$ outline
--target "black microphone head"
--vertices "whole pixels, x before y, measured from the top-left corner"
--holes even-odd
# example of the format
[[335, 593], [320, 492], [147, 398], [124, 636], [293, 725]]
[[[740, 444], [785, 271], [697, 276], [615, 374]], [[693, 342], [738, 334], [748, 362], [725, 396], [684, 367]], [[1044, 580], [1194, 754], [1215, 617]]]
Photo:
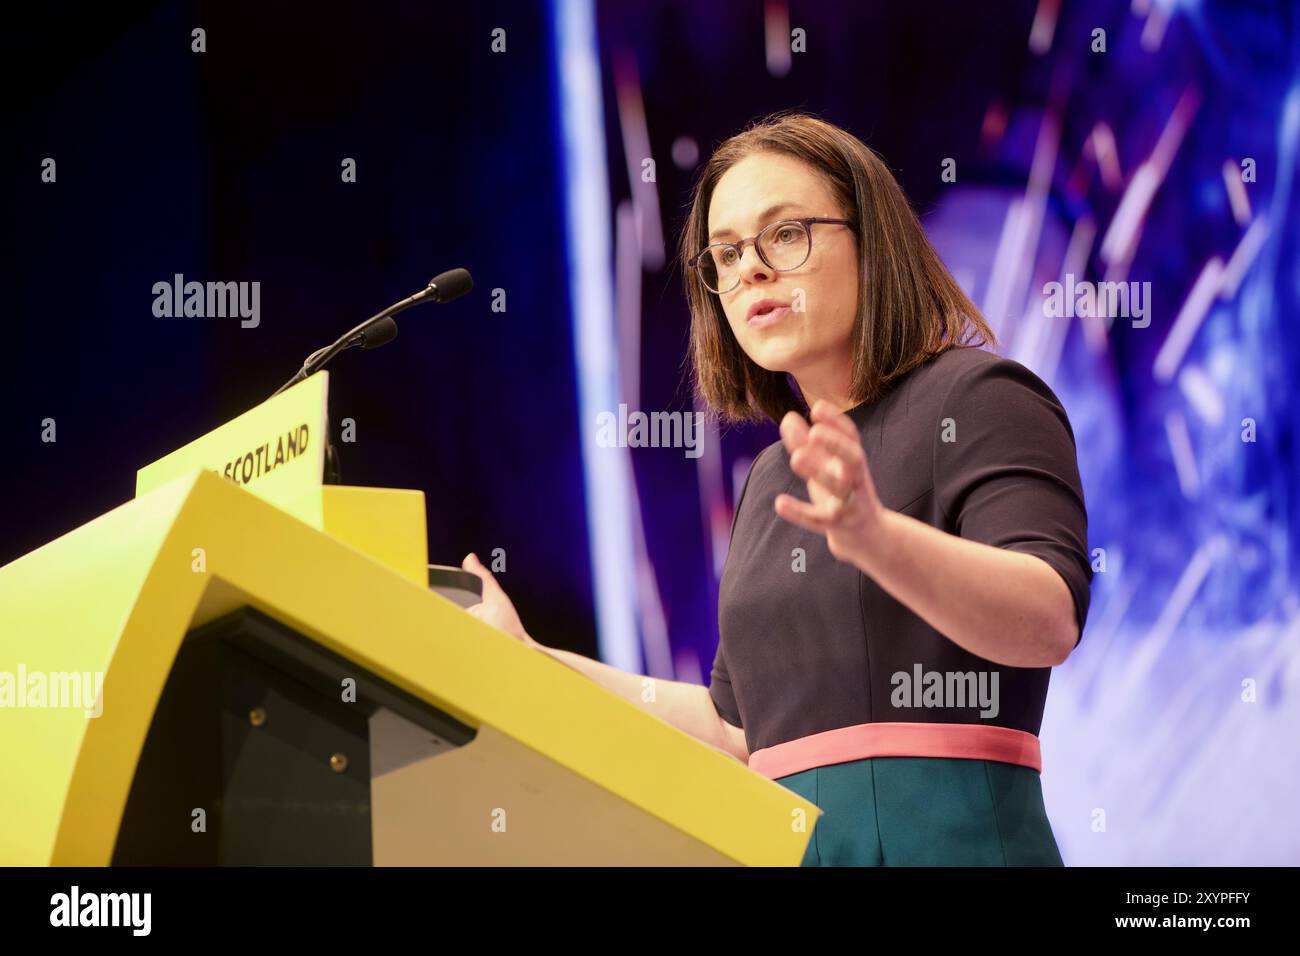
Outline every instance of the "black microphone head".
[[361, 334], [361, 344], [363, 348], [368, 349], [377, 348], [390, 342], [398, 335], [398, 328], [395, 322], [390, 316], [362, 330]]
[[435, 291], [434, 300], [440, 303], [448, 302], [465, 294], [473, 288], [473, 281], [469, 272], [463, 268], [457, 268], [438, 275], [429, 281], [429, 287]]

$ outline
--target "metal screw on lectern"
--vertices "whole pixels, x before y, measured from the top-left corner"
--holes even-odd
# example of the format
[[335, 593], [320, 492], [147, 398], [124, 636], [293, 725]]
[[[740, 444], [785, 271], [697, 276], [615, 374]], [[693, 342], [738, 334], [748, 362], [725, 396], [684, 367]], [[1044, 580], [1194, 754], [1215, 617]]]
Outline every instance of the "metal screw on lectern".
[[249, 722], [254, 727], [260, 727], [264, 725], [267, 718], [266, 711], [260, 707], [255, 707], [250, 710], [249, 715]]
[[332, 755], [329, 761], [331, 769], [338, 773], [342, 773], [347, 769], [348, 761], [346, 755], [340, 752]]

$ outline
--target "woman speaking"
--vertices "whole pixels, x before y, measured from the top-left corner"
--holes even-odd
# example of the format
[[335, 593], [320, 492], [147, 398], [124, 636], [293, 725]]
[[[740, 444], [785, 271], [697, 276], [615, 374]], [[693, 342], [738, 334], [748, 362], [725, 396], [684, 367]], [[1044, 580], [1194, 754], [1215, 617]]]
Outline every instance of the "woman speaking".
[[723, 421], [777, 421], [782, 439], [756, 456], [738, 501], [719, 596], [720, 639], [709, 687], [659, 680], [653, 702], [643, 699], [643, 677], [533, 640], [490, 572], [471, 553], [462, 566], [484, 580], [483, 600], [472, 612], [817, 804], [824, 810], [807, 848], [804, 865], [1060, 865], [1062, 860], [1042, 803], [1039, 733], [1051, 667], [1064, 661], [1079, 641], [1090, 599], [1086, 515], [1071, 426], [1055, 394], [1026, 367], [978, 347], [995, 344], [993, 333], [934, 252], [900, 187], [879, 157], [850, 133], [813, 117], [790, 113], [766, 119], [722, 143], [700, 174], [681, 242], [696, 389]]

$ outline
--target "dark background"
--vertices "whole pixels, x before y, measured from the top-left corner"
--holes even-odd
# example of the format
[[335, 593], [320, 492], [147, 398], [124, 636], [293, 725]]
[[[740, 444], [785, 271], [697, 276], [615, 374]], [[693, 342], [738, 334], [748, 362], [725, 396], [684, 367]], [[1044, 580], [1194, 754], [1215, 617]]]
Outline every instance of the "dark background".
[[[431, 561], [457, 564], [466, 551], [504, 547], [521, 606], [555, 642], [595, 649], [564, 267], [565, 249], [546, 8], [538, 5], [315, 5], [199, 3], [49, 8], [8, 32], [9, 52], [24, 66], [7, 86], [19, 109], [9, 147], [19, 169], [7, 177], [10, 226], [8, 343], [2, 358], [7, 466], [0, 482], [0, 562], [7, 562], [134, 496], [134, 470], [261, 401], [293, 373], [307, 353], [453, 266], [468, 267], [477, 285], [470, 297], [405, 315], [398, 341], [378, 353], [348, 353], [331, 366], [331, 428], [346, 416], [356, 420], [357, 442], [339, 447], [345, 483], [423, 489], [428, 495]], [[261, 281], [261, 324], [246, 330], [237, 319], [155, 319], [151, 287], [176, 273], [200, 281]], [[492, 57], [488, 40], [497, 22], [509, 27], [509, 55]], [[32, 175], [46, 155], [57, 160], [57, 185]], [[207, 29], [208, 53], [190, 52], [193, 26]], [[340, 181], [342, 158], [357, 160], [357, 183]], [[507, 289], [507, 312], [490, 310], [492, 288]], [[57, 443], [41, 443], [41, 420], [56, 420]]]

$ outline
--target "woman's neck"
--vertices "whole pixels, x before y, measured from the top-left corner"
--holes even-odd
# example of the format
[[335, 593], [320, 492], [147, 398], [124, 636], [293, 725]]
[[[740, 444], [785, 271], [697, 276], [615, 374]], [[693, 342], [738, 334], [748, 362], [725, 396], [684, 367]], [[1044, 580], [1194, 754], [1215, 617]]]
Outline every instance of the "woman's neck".
[[846, 411], [860, 403], [852, 395], [852, 370], [846, 364], [834, 369], [821, 372], [812, 370], [792, 374], [805, 402], [809, 409], [820, 399], [828, 400], [837, 410]]

